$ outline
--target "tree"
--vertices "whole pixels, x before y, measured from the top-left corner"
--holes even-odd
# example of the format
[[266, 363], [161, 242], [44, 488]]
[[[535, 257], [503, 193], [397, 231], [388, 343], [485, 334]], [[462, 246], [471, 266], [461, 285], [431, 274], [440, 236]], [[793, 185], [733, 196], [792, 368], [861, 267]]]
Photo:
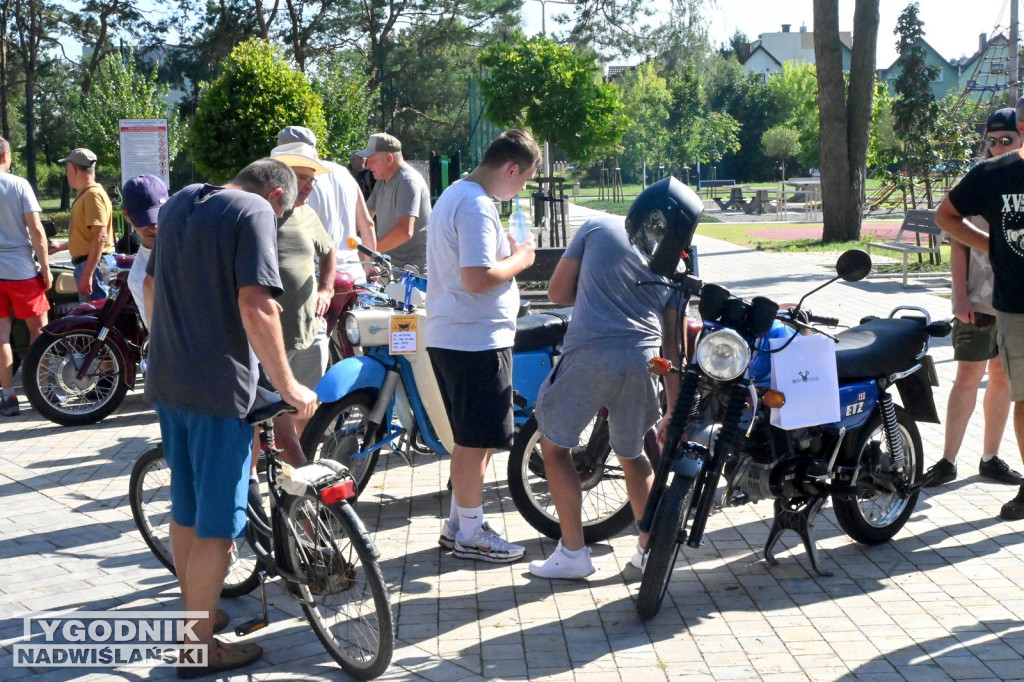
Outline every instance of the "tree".
[[823, 241], [827, 243], [858, 239], [865, 196], [866, 163], [870, 124], [879, 14], [879, 0], [856, 0], [853, 33], [856, 39], [853, 45], [849, 86], [843, 76], [841, 45], [839, 38], [838, 0], [814, 0], [814, 43], [818, 85], [818, 99], [821, 143], [819, 149], [823, 216], [824, 220]]
[[126, 58], [114, 57], [104, 60], [94, 78], [90, 92], [81, 96], [80, 102], [72, 114], [72, 126], [77, 146], [87, 147], [97, 154], [99, 166], [114, 169], [120, 168], [120, 142], [119, 119], [134, 118], [142, 119], [157, 118], [167, 119], [168, 155], [173, 160], [184, 143], [185, 128], [176, 115], [170, 112], [167, 102], [169, 87], [158, 83], [155, 74], [145, 74], [137, 70], [131, 52]]
[[265, 156], [276, 143], [276, 134], [287, 125], [303, 125], [311, 129], [319, 140], [327, 140], [323, 104], [304, 76], [289, 65], [278, 48], [256, 39], [252, 39], [237, 46], [225, 62], [222, 74], [216, 81], [201, 88], [197, 109], [190, 131], [189, 142], [197, 169], [216, 182], [225, 182], [243, 167], [252, 161]]
[[669, 134], [669, 157], [680, 166], [697, 166], [701, 164], [718, 163], [725, 154], [738, 152], [740, 148], [739, 136], [740, 124], [728, 113], [711, 110], [705, 96], [703, 85], [695, 69], [687, 68], [674, 77], [670, 83], [671, 100], [668, 125]]
[[902, 167], [906, 177], [912, 203], [916, 207], [916, 198], [914, 190], [914, 177], [921, 178], [925, 182], [927, 207], [932, 208], [931, 185], [931, 170], [939, 160], [933, 143], [939, 111], [929, 84], [938, 74], [938, 68], [929, 66], [925, 61], [925, 51], [921, 41], [924, 34], [923, 24], [918, 17], [918, 6], [915, 2], [908, 5], [900, 15], [894, 33], [898, 36], [897, 49], [899, 56], [896, 63], [899, 73], [893, 87], [895, 98], [892, 103], [893, 127], [902, 147], [901, 153]]
[[801, 151], [800, 134], [797, 129], [781, 125], [770, 128], [762, 135], [761, 142], [762, 149], [766, 155], [779, 161], [782, 175], [781, 182], [785, 181], [785, 160], [796, 155]]
[[621, 113], [623, 107], [614, 85], [601, 82], [595, 58], [571, 47], [559, 46], [553, 40], [541, 37], [526, 39], [519, 34], [510, 42], [493, 45], [482, 52], [478, 62], [490, 72], [481, 83], [486, 118], [500, 127], [526, 127], [539, 139], [556, 145], [568, 158], [584, 163], [616, 152], [629, 122]]
[[359, 68], [362, 58], [357, 55], [337, 54], [325, 60], [312, 84], [314, 90], [323, 99], [327, 130], [327, 141], [318, 141], [318, 150], [321, 155], [335, 160], [342, 164], [347, 163], [351, 152], [364, 146], [371, 130], [370, 121], [374, 98], [367, 95], [369, 78], [364, 69]]
[[623, 165], [633, 171], [642, 170], [642, 183], [646, 186], [646, 170], [648, 161], [661, 162], [665, 160], [669, 138], [668, 122], [670, 113], [671, 97], [665, 79], [658, 75], [652, 63], [646, 62], [638, 66], [635, 73], [627, 74], [621, 81], [621, 95], [624, 105], [624, 112], [631, 122], [623, 138]]
[[85, 0], [78, 12], [68, 11], [64, 17], [65, 31], [83, 45], [83, 53], [87, 55], [81, 64], [81, 92], [86, 95], [90, 92], [93, 80], [102, 64], [108, 56], [117, 54], [121, 51], [115, 42], [116, 37], [133, 36], [136, 48], [145, 49], [144, 41], [149, 40], [155, 43], [161, 38], [162, 30], [147, 19], [151, 14], [150, 9], [141, 7], [138, 0]]
[[783, 63], [781, 72], [771, 75], [765, 83], [779, 105], [780, 116], [785, 126], [796, 129], [799, 134], [800, 151], [796, 154], [799, 165], [805, 168], [814, 168], [818, 166], [819, 132], [817, 97], [818, 88], [815, 65], [808, 63], [800, 63], [790, 61]]

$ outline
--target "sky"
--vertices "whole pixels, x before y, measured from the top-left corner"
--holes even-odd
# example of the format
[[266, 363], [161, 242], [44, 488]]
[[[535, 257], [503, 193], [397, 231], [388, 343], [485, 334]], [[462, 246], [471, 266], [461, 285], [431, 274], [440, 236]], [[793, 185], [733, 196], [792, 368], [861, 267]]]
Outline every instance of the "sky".
[[[924, 23], [925, 38], [946, 60], [972, 55], [977, 50], [980, 33], [992, 34], [998, 25], [1005, 29], [1009, 24], [1011, 0], [918, 0], [919, 17]], [[745, 33], [749, 40], [755, 40], [760, 33], [781, 31], [781, 24], [791, 24], [791, 30], [798, 31], [802, 23], [813, 31], [813, 0], [708, 0], [705, 14], [709, 22], [709, 32], [713, 44], [725, 44], [737, 28]], [[878, 39], [877, 68], [887, 68], [896, 58], [896, 38], [893, 32], [900, 13], [911, 0], [880, 0], [880, 19]], [[523, 14], [528, 35], [540, 31], [541, 0], [525, 0]], [[855, 0], [839, 0], [840, 31], [852, 31]], [[556, 28], [552, 16], [568, 9], [547, 0], [547, 27], [550, 32]], [[667, 9], [670, 5], [669, 0], [651, 0], [651, 6]]]

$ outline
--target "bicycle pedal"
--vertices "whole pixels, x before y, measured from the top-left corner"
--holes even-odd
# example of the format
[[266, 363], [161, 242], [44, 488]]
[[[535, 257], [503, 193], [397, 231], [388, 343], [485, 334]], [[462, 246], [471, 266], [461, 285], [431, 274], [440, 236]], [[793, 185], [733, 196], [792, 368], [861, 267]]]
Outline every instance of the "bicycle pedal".
[[263, 618], [256, 617], [235, 627], [234, 632], [236, 636], [242, 637], [247, 636], [257, 631], [265, 628], [269, 625], [269, 621]]

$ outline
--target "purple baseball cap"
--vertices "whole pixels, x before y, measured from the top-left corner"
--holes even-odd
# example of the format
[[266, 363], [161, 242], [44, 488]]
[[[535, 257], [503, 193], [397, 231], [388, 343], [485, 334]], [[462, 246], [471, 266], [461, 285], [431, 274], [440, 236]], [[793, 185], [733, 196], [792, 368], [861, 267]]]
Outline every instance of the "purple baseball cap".
[[157, 223], [157, 217], [161, 207], [169, 197], [168, 189], [160, 178], [151, 174], [142, 174], [129, 179], [122, 187], [122, 206], [133, 226], [153, 225]]

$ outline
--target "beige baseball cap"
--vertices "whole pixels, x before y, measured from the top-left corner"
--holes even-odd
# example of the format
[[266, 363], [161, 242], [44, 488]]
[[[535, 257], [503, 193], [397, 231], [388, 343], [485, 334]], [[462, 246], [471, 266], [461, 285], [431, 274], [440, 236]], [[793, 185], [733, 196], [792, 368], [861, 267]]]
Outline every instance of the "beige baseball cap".
[[70, 162], [82, 167], [88, 167], [97, 163], [97, 156], [90, 150], [86, 148], [76, 148], [64, 158], [57, 162], [62, 164]]
[[401, 151], [401, 142], [394, 136], [384, 133], [378, 133], [370, 136], [366, 149], [355, 152], [360, 157], [366, 158], [377, 152], [387, 152], [392, 153]]

